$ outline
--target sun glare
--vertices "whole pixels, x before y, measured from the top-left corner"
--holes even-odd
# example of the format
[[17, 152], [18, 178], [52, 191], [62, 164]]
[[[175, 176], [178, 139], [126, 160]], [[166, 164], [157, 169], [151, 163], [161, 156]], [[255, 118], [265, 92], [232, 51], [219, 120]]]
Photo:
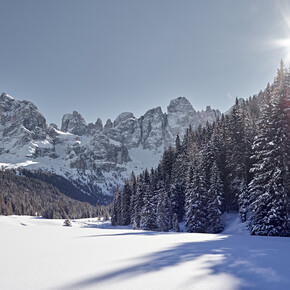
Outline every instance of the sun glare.
[[290, 38], [284, 38], [280, 39], [277, 39], [273, 40], [272, 45], [277, 48], [285, 49], [285, 54], [283, 56], [284, 61], [288, 64], [290, 64]]
[[[286, 64], [290, 64], [290, 37], [285, 37], [287, 38], [282, 38], [274, 39], [271, 44], [274, 48], [283, 49], [284, 51], [283, 59]], [[290, 34], [290, 18], [288, 13], [286, 12], [289, 12], [289, 6], [285, 7], [284, 7], [280, 5], [280, 10], [282, 18], [282, 26], [284, 26], [284, 29], [283, 29], [289, 36]]]

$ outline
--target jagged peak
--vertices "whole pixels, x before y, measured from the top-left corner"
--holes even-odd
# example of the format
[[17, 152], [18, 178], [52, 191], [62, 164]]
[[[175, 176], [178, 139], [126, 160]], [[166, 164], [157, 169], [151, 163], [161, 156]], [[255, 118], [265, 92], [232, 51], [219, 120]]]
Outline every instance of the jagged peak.
[[129, 112], [124, 112], [120, 114], [119, 114], [117, 118], [116, 118], [114, 122], [114, 126], [116, 126], [125, 121], [129, 119], [135, 119], [135, 115], [134, 117], [133, 113]]
[[113, 123], [112, 123], [111, 119], [108, 119], [105, 124], [104, 126], [104, 130], [111, 129], [113, 127]]
[[206, 112], [211, 112], [212, 110], [210, 105], [206, 106]]
[[78, 113], [75, 109], [73, 112], [68, 114], [64, 114], [62, 119], [64, 120], [69, 119], [79, 120], [83, 122], [84, 123], [86, 123], [84, 119], [80, 113]]
[[195, 111], [191, 104], [187, 99], [188, 98], [182, 97], [178, 97], [178, 98], [171, 100], [169, 105], [167, 108], [167, 112], [169, 113], [186, 112], [190, 112], [195, 113]]
[[73, 113], [71, 114], [65, 114], [62, 119], [61, 131], [66, 132], [68, 132], [79, 135], [82, 135], [86, 133], [85, 131], [87, 127], [87, 124], [82, 115], [77, 112], [78, 111], [73, 111]]
[[163, 115], [162, 109], [159, 105], [158, 107], [148, 110], [145, 114], [144, 117], [149, 115], [153, 115], [155, 114], [159, 115]]
[[8, 101], [14, 100], [14, 98], [8, 94], [4, 92], [3, 92], [0, 97], [0, 100], [10, 100]]
[[97, 130], [101, 130], [101, 132], [104, 128], [102, 120], [101, 120], [99, 117], [95, 123], [95, 126]]

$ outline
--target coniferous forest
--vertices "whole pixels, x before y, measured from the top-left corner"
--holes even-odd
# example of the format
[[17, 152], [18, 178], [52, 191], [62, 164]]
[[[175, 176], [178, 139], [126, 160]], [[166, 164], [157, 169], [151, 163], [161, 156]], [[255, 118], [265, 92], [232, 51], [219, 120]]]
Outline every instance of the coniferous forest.
[[179, 222], [184, 221], [187, 232], [212, 233], [217, 233], [223, 230], [221, 215], [225, 212], [239, 212], [241, 221], [246, 222], [252, 235], [290, 236], [289, 206], [290, 190], [290, 72], [282, 62], [272, 85], [268, 84], [265, 90], [245, 101], [237, 99], [233, 107], [212, 124], [208, 124], [204, 127], [200, 127], [195, 131], [188, 127], [182, 141], [177, 135], [175, 148], [170, 147], [165, 150], [162, 159], [157, 168], [145, 171], [136, 177], [133, 173], [122, 189], [116, 188], [112, 209], [112, 225], [126, 225], [133, 224], [134, 229], [165, 231], [179, 231]]
[[86, 202], [82, 202], [68, 197], [56, 187], [42, 180], [41, 180], [23, 175], [19, 175], [21, 171], [7, 170], [0, 170], [0, 215], [20, 215], [41, 216], [45, 218], [56, 219], [73, 218], [71, 219], [98, 217], [109, 218], [109, 206], [99, 205], [93, 206]]

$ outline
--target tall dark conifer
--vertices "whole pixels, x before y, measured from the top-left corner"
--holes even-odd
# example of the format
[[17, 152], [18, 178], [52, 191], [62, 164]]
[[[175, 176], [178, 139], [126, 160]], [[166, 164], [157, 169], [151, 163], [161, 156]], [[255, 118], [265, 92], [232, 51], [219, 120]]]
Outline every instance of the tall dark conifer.
[[156, 219], [156, 209], [154, 205], [154, 196], [153, 196], [151, 191], [149, 185], [145, 185], [145, 190], [143, 198], [143, 205], [142, 209], [140, 213], [140, 228], [144, 230], [150, 230], [152, 231], [157, 230]]
[[186, 191], [186, 228], [188, 232], [199, 232], [201, 233], [206, 232], [206, 211], [205, 206], [206, 208], [207, 195], [206, 186], [204, 180], [205, 177], [203, 172], [200, 169], [199, 163], [195, 162], [194, 167], [190, 171], [189, 180]]
[[121, 223], [121, 193], [119, 187], [117, 187], [114, 194], [114, 198], [112, 210], [111, 217], [111, 222], [113, 226], [120, 225]]
[[126, 180], [125, 183], [121, 196], [121, 225], [129, 225], [131, 221], [131, 216], [130, 207], [132, 191], [131, 187], [128, 180]]

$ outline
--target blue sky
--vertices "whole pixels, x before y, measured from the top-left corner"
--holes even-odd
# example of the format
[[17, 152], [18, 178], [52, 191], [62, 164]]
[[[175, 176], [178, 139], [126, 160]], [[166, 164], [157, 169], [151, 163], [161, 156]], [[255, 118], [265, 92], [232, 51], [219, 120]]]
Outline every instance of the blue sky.
[[60, 124], [62, 115], [76, 110], [83, 115], [87, 122], [95, 122], [99, 116], [105, 122], [107, 118], [115, 119], [120, 112], [131, 111], [138, 117], [151, 108], [159, 106], [165, 111], [171, 99], [181, 96], [187, 97], [196, 109], [201, 110], [208, 104], [225, 112], [233, 103], [236, 96], [246, 98], [258, 92], [266, 87], [267, 82], [272, 82], [281, 58], [285, 58], [290, 48], [271, 45], [274, 39], [290, 38], [290, 30], [285, 17], [289, 11], [287, 1], [256, 0], [204, 0], [196, 1], [148, 0], [144, 1], [134, 0], [85, 0], [52, 0], [48, 1], [38, 0], [0, 0], [1, 21], [0, 30], [0, 91], [9, 93], [17, 99], [26, 99], [35, 103], [48, 121]]

